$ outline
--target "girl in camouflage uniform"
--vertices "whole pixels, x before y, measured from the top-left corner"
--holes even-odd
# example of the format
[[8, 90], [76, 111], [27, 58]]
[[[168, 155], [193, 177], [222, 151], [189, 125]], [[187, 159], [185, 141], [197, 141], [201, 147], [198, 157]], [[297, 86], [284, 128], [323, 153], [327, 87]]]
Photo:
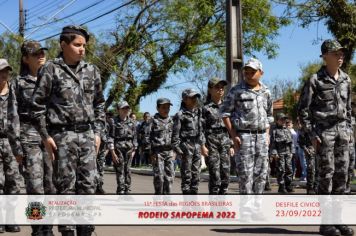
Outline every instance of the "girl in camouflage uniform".
[[225, 126], [220, 116], [219, 109], [222, 103], [222, 98], [224, 95], [224, 88], [227, 84], [227, 82], [218, 78], [212, 78], [208, 84], [208, 92], [206, 104], [202, 109], [203, 125], [204, 135], [205, 133], [206, 145], [202, 145], [202, 153], [207, 159], [206, 163], [207, 163], [209, 171], [209, 194], [226, 194], [228, 189], [230, 170], [230, 154], [233, 154], [233, 148], [230, 153], [231, 142], [228, 131]]
[[[26, 184], [26, 192], [29, 194], [52, 194], [56, 193], [52, 180], [53, 166], [52, 161], [49, 157], [41, 140], [41, 137], [31, 122], [29, 109], [33, 93], [37, 79], [37, 74], [38, 70], [46, 61], [45, 48], [41, 47], [40, 43], [36, 41], [26, 41], [21, 48], [22, 57], [21, 58], [20, 75], [13, 81], [12, 86], [15, 93], [18, 104], [18, 110], [20, 122], [20, 131], [21, 144], [23, 148], [24, 156], [23, 164], [25, 169], [24, 175]], [[52, 230], [52, 226], [39, 226], [35, 225], [31, 227], [33, 231], [32, 235], [39, 235], [41, 233], [45, 235], [53, 235]]]
[[172, 139], [172, 144], [175, 151], [182, 158], [181, 163], [181, 178], [182, 180], [181, 187], [183, 194], [198, 194], [198, 186], [200, 181], [201, 161], [201, 147], [204, 142], [204, 136], [202, 130], [202, 124], [201, 109], [197, 107], [198, 103], [198, 99], [202, 96], [199, 93], [192, 89], [187, 89], [183, 91], [182, 96], [183, 101], [181, 106], [181, 110], [175, 115]]

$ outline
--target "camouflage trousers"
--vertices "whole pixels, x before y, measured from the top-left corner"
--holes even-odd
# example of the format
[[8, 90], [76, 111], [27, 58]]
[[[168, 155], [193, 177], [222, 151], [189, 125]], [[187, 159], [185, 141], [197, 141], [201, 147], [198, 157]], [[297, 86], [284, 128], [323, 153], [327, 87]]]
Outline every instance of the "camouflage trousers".
[[133, 157], [132, 156], [133, 150], [131, 149], [115, 149], [115, 151], [119, 159], [120, 160], [118, 164], [114, 164], [114, 168], [116, 173], [117, 187], [117, 193], [120, 193], [129, 192], [131, 187], [131, 165]]
[[201, 162], [201, 145], [195, 142], [184, 142], [180, 145], [183, 152], [181, 156], [181, 166], [180, 170], [181, 174], [181, 188], [183, 194], [197, 194], [200, 180]]
[[96, 156], [94, 132], [91, 130], [83, 132], [63, 131], [55, 133], [51, 132], [51, 136], [54, 140], [57, 146], [57, 150], [55, 154], [54, 169], [54, 183], [58, 194], [94, 194], [96, 190], [96, 177], [97, 173], [96, 160]]
[[160, 151], [154, 152], [152, 161], [153, 167], [153, 171], [154, 177], [153, 181], [155, 192], [155, 194], [170, 194], [171, 192], [172, 187], [174, 179], [174, 174], [173, 155], [173, 151], [171, 150], [167, 150], [163, 151], [164, 150]]
[[318, 177], [317, 168], [317, 162], [313, 148], [314, 147], [308, 147], [308, 151], [304, 150], [304, 154], [306, 158], [307, 166], [307, 189], [317, 191], [318, 186], [317, 175]]
[[19, 172], [19, 166], [12, 152], [12, 151], [8, 138], [0, 138], [0, 194], [16, 194], [20, 192], [20, 187], [18, 181], [20, 173]]
[[24, 156], [23, 164], [25, 169], [24, 171], [24, 175], [26, 186], [26, 192], [29, 194], [52, 194], [56, 193], [56, 191], [52, 180], [53, 174], [53, 164], [45, 149], [43, 144], [37, 142], [27, 143], [22, 143], [22, 145]]
[[277, 181], [280, 186], [291, 187], [293, 175], [292, 164], [292, 153], [278, 153], [277, 166]]
[[332, 193], [341, 194], [345, 193], [346, 187], [346, 183], [348, 178], [349, 158], [349, 145], [350, 135], [348, 130], [346, 126], [346, 122], [342, 122], [328, 128], [317, 128], [318, 135], [321, 140], [321, 144], [317, 151], [317, 159], [319, 180], [318, 191], [319, 194], [328, 194]]
[[240, 149], [236, 152], [235, 156], [237, 173], [238, 173], [239, 188], [240, 194], [262, 194], [264, 190], [268, 168], [268, 158], [267, 133], [260, 133], [256, 134], [248, 133], [238, 133], [239, 137], [241, 141]]
[[351, 193], [351, 182], [354, 175], [355, 163], [355, 155], [356, 157], [355, 150], [355, 143], [353, 139], [352, 142], [349, 144], [350, 148], [350, 154], [349, 152], [350, 157], [350, 161], [348, 171], [348, 179], [346, 185], [346, 191], [347, 193]]
[[229, 154], [230, 147], [230, 143], [223, 145], [219, 143], [222, 140], [214, 140], [214, 138], [209, 138], [208, 136], [207, 141], [207, 147], [209, 151], [209, 155], [206, 162], [209, 170], [209, 194], [226, 194], [228, 190], [229, 181], [230, 175], [230, 152]]
[[105, 159], [107, 151], [106, 147], [106, 143], [103, 142], [102, 141], [99, 150], [99, 152], [96, 160], [97, 166], [97, 184], [99, 185], [103, 185], [104, 181], [104, 169]]

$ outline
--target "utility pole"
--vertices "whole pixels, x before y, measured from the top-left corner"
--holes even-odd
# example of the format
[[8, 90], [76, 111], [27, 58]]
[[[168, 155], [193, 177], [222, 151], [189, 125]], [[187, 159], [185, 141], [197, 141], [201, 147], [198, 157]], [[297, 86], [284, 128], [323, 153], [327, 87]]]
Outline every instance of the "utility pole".
[[230, 88], [236, 84], [241, 80], [243, 75], [242, 72], [243, 63], [242, 44], [242, 21], [241, 0], [226, 0], [226, 45], [226, 58], [227, 56], [226, 65], [226, 77], [229, 82]]
[[25, 19], [23, 7], [23, 0], [19, 0], [19, 33], [22, 38], [24, 38], [25, 26]]

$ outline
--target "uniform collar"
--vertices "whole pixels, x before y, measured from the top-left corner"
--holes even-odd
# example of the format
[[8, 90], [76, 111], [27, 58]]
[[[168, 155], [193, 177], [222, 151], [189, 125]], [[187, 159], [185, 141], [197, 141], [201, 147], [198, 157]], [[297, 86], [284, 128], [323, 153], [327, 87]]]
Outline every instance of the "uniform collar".
[[326, 69], [326, 66], [322, 66], [320, 70], [318, 72], [318, 78], [320, 78], [328, 80], [334, 83], [339, 82], [345, 80], [347, 80], [348, 77], [347, 74], [340, 69], [338, 70], [339, 74], [339, 76], [338, 80], [336, 80], [332, 77], [329, 74]]

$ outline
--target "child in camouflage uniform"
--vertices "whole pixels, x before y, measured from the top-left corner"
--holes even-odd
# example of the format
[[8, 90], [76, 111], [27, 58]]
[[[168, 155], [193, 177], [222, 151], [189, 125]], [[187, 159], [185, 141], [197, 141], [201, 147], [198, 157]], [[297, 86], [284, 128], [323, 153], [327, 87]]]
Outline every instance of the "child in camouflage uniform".
[[282, 113], [278, 113], [276, 119], [277, 117], [276, 127], [272, 130], [271, 137], [271, 143], [270, 145], [271, 155], [273, 159], [276, 159], [277, 163], [277, 179], [279, 186], [278, 192], [284, 194], [289, 192], [293, 192], [292, 181], [292, 177], [293, 173], [292, 168], [292, 151], [294, 147], [292, 139], [292, 135], [290, 131], [286, 126], [286, 122], [287, 116]]
[[244, 80], [230, 90], [220, 109], [221, 114], [226, 127], [227, 128], [234, 143], [236, 164], [239, 182], [240, 194], [259, 194], [263, 193], [265, 185], [268, 166], [269, 126], [273, 122], [272, 109], [272, 99], [269, 89], [259, 81], [263, 74], [262, 66], [261, 62], [256, 59], [252, 58], [244, 65]]
[[224, 89], [227, 84], [227, 81], [216, 78], [209, 79], [208, 88], [207, 102], [202, 109], [203, 125], [203, 129], [205, 136], [206, 144], [202, 146], [202, 153], [207, 160], [207, 164], [209, 171], [209, 194], [226, 194], [228, 190], [230, 171], [230, 156], [233, 152], [233, 148], [231, 148], [231, 141], [229, 137], [229, 134], [220, 116], [219, 109], [222, 104], [222, 99], [224, 95]]
[[[18, 194], [20, 191], [20, 187], [18, 181], [20, 175], [17, 161], [21, 161], [23, 155], [20, 140], [20, 125], [18, 116], [16, 99], [14, 91], [10, 88], [9, 81], [10, 77], [9, 73], [12, 69], [6, 59], [0, 59], [0, 194]], [[16, 225], [5, 225], [7, 226], [0, 225], [0, 233], [2, 233], [6, 230], [8, 232], [20, 232], [20, 227]], [[13, 216], [13, 212], [7, 212], [7, 216], [10, 220]], [[5, 203], [10, 205], [11, 203]]]
[[110, 150], [116, 173], [117, 183], [117, 194], [128, 194], [131, 190], [131, 164], [137, 145], [137, 139], [136, 126], [135, 121], [129, 118], [130, 106], [126, 101], [121, 101], [117, 106], [118, 111], [119, 115], [114, 118], [113, 122], [110, 127], [108, 142], [109, 151]]
[[172, 138], [173, 125], [173, 121], [171, 117], [169, 117], [170, 106], [172, 105], [169, 99], [165, 98], [161, 98], [157, 100], [157, 109], [158, 113], [155, 114], [153, 118], [149, 121], [145, 135], [145, 143], [148, 143], [153, 167], [154, 176], [154, 180], [153, 182], [155, 190], [155, 194], [170, 194], [172, 187], [174, 178], [173, 155], [173, 151], [171, 142]]
[[197, 194], [200, 180], [201, 162], [201, 145], [204, 144], [204, 136], [202, 130], [202, 124], [201, 109], [197, 107], [198, 105], [198, 100], [201, 96], [199, 93], [192, 89], [187, 89], [182, 92], [182, 99], [181, 110], [175, 115], [172, 140], [173, 147], [176, 153], [181, 156], [181, 180], [182, 178], [181, 188], [183, 194]]
[[[305, 83], [299, 101], [298, 114], [304, 130], [310, 138], [316, 153], [318, 168], [318, 194], [345, 194], [347, 190], [348, 170], [350, 162], [350, 150], [349, 146], [352, 142], [352, 127], [351, 114], [352, 110], [351, 103], [351, 79], [341, 68], [344, 61], [344, 48], [335, 40], [328, 39], [323, 42], [321, 46], [321, 56], [325, 64], [309, 79]], [[319, 232], [323, 235], [354, 235], [353, 229], [345, 225], [327, 225], [325, 224], [320, 226]], [[341, 213], [341, 207], [331, 204], [328, 215], [327, 209], [324, 210], [322, 221], [324, 220], [328, 222], [341, 217], [341, 216], [330, 212]], [[325, 202], [323, 204], [327, 205], [329, 203]]]
[[[27, 194], [55, 194], [56, 190], [52, 180], [53, 176], [53, 166], [52, 161], [49, 157], [43, 143], [40, 135], [31, 122], [29, 110], [33, 93], [37, 79], [37, 75], [39, 68], [45, 64], [46, 60], [45, 48], [38, 42], [33, 40], [24, 42], [21, 48], [21, 57], [20, 76], [13, 80], [11, 85], [16, 95], [16, 99], [18, 104], [18, 110], [21, 128], [20, 136], [24, 154], [24, 158], [23, 163], [25, 170], [24, 174]], [[53, 235], [52, 230], [52, 226], [48, 225], [32, 225], [32, 235], [44, 234], [45, 236]]]

